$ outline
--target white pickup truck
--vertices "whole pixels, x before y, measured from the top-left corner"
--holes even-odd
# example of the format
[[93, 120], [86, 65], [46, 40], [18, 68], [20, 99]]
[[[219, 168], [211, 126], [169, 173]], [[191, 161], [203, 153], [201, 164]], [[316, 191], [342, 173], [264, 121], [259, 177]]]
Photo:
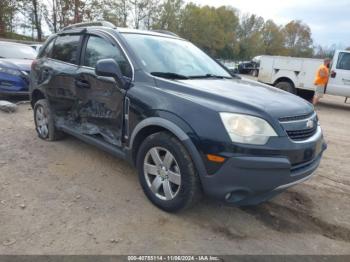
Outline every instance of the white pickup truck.
[[[277, 56], [260, 56], [260, 64], [258, 77], [258, 81], [275, 86], [286, 91], [308, 98], [313, 95], [314, 85], [313, 84], [316, 72], [319, 66], [323, 63], [322, 59], [301, 58]], [[350, 97], [350, 51], [337, 50], [332, 60], [329, 79], [325, 93], [339, 96]]]

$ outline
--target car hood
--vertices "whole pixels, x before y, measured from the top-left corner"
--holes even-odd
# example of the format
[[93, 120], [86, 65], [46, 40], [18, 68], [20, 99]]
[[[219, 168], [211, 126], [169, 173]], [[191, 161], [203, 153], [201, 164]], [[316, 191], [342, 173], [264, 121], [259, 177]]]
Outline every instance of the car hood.
[[[211, 108], [220, 112], [239, 112], [251, 114], [257, 113], [260, 114], [267, 114], [275, 118], [308, 114], [314, 111], [312, 104], [294, 95], [271, 86], [247, 79], [192, 79], [188, 80], [182, 80], [170, 81], [178, 85], [172, 88], [176, 94]], [[169, 83], [169, 80], [163, 80]]]
[[16, 59], [2, 58], [4, 59], [0, 59], [0, 66], [2, 66], [8, 68], [20, 70], [29, 72], [32, 64], [33, 60], [29, 59]]

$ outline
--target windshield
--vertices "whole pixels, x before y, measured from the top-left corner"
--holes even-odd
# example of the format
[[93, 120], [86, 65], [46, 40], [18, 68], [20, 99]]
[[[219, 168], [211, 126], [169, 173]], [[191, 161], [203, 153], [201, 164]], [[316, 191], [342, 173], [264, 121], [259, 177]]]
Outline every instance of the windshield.
[[0, 58], [7, 58], [26, 59], [35, 59], [37, 54], [33, 48], [29, 46], [22, 45], [16, 44], [1, 44], [0, 42]]
[[211, 58], [194, 45], [187, 41], [183, 40], [163, 37], [139, 34], [124, 33], [123, 35], [126, 39], [128, 43], [139, 58], [145, 68], [145, 70], [154, 75], [172, 78], [180, 78], [184, 79], [194, 77], [217, 77], [232, 78], [229, 74]]

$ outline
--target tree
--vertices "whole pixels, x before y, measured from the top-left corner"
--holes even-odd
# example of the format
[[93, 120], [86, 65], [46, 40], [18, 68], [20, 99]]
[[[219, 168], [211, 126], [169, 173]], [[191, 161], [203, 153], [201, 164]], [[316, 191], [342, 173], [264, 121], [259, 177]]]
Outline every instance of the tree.
[[38, 41], [42, 41], [42, 30], [41, 23], [42, 25], [41, 18], [41, 7], [38, 2], [38, 0], [32, 0], [32, 4], [33, 20], [34, 20], [33, 22], [35, 26], [37, 33], [37, 39]]
[[139, 29], [142, 21], [146, 18], [147, 14], [147, 10], [149, 6], [151, 1], [149, 0], [129, 0], [131, 8], [132, 12], [131, 10], [133, 21], [133, 27], [137, 29]]
[[12, 32], [13, 30], [13, 22], [17, 8], [17, 1], [15, 0], [1, 0], [0, 3], [0, 36], [4, 37], [5, 35], [6, 37], [6, 32]]
[[238, 24], [238, 19], [233, 9], [225, 7], [216, 8], [207, 6], [201, 7], [194, 4], [190, 3], [182, 10], [180, 28], [179, 32], [181, 36], [196, 44], [213, 56], [218, 56], [223, 49], [229, 52], [233, 52], [235, 38], [236, 27]]
[[303, 57], [311, 57], [313, 53], [312, 46], [313, 41], [311, 37], [311, 30], [309, 26], [298, 20], [293, 20], [286, 25], [283, 29], [284, 36], [285, 40], [285, 46], [287, 50], [287, 54], [290, 56]]
[[274, 20], [267, 20], [263, 26], [262, 31], [262, 39], [264, 47], [264, 54], [269, 55], [282, 55], [286, 53], [286, 51], [284, 45], [284, 38], [281, 26], [276, 25], [273, 21]]
[[241, 19], [240, 25], [238, 29], [239, 46], [240, 48], [239, 57], [242, 59], [250, 59], [257, 55], [261, 55], [264, 51], [264, 47], [263, 34], [262, 32], [264, 27], [264, 18], [254, 15], [243, 15]]
[[160, 7], [158, 20], [154, 22], [153, 26], [152, 24], [153, 29], [159, 29], [168, 30], [172, 32], [179, 33], [179, 31], [181, 23], [181, 15], [183, 3], [183, 0], [166, 0]]
[[348, 47], [345, 49], [350, 51], [350, 47]]
[[323, 46], [320, 45], [313, 47], [314, 51], [314, 55], [312, 55], [316, 58], [323, 58], [321, 59], [327, 58], [331, 58], [333, 57], [335, 52], [337, 48], [337, 46], [336, 45], [332, 45], [328, 47], [327, 46]]
[[104, 19], [111, 22], [116, 25], [118, 26], [127, 27], [127, 23], [129, 16], [130, 10], [131, 8], [129, 0], [120, 0], [118, 1], [110, 1], [106, 3], [105, 2], [104, 15]]

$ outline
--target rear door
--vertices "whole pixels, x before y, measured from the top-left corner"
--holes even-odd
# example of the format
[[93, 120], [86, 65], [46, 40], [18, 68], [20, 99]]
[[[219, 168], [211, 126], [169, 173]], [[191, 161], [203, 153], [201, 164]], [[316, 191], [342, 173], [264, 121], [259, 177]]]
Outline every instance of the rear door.
[[336, 95], [350, 97], [350, 51], [337, 51], [334, 58], [327, 87], [326, 93]]
[[82, 39], [82, 34], [66, 34], [57, 36], [54, 43], [50, 58], [45, 63], [42, 67], [42, 71], [41, 74], [45, 80], [44, 83], [46, 86], [46, 92], [51, 106], [55, 111], [61, 115], [66, 115], [71, 113], [76, 101], [75, 82], [75, 75], [78, 68], [79, 58], [79, 52]]
[[78, 102], [79, 106], [78, 115], [82, 122], [82, 129], [85, 134], [92, 135], [100, 137], [110, 143], [119, 146], [121, 145], [123, 125], [123, 111], [125, 92], [125, 87], [118, 86], [117, 82], [112, 77], [103, 77], [95, 75], [95, 67], [98, 60], [108, 58], [113, 58], [119, 65], [126, 81], [130, 83], [132, 76], [132, 72], [131, 67], [123, 52], [117, 43], [112, 39], [102, 33], [98, 34], [86, 34], [84, 42], [84, 46], [81, 58], [81, 65], [77, 72], [75, 82]]

